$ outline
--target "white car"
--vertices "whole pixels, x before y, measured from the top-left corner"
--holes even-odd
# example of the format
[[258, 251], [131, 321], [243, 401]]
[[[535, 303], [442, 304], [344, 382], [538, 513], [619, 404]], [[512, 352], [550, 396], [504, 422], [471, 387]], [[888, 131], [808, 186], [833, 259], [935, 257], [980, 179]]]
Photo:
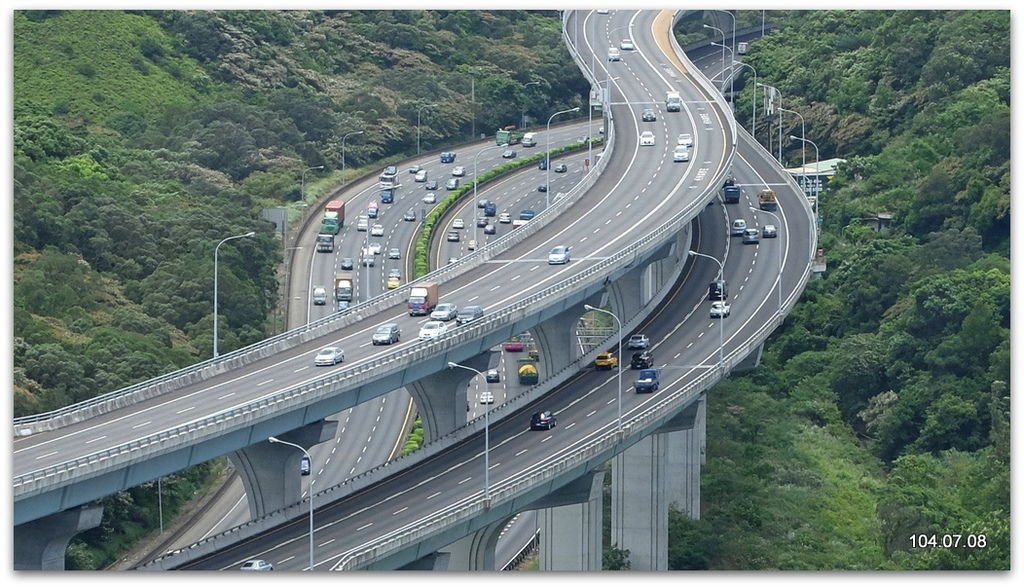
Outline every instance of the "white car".
[[431, 340], [439, 338], [447, 332], [447, 326], [444, 322], [432, 320], [425, 323], [420, 329], [418, 337], [421, 340]]
[[392, 260], [397, 260], [401, 259], [401, 252], [399, 248], [390, 248], [389, 251], [388, 258]]
[[643, 334], [633, 334], [629, 339], [627, 345], [628, 349], [648, 349], [650, 342], [648, 336]]
[[570, 253], [571, 247], [560, 245], [553, 248], [550, 252], [548, 258], [548, 265], [565, 264], [570, 261]]
[[431, 192], [425, 195], [422, 199], [423, 204], [432, 204], [436, 203], [436, 197], [435, 193]]
[[493, 392], [485, 391], [481, 392], [479, 400], [480, 404], [493, 404], [494, 400]]
[[373, 225], [370, 232], [371, 236], [384, 236], [384, 226], [378, 223]]
[[608, 51], [608, 61], [620, 61], [621, 57], [619, 49], [614, 47], [610, 47]]
[[382, 251], [382, 245], [378, 242], [371, 242], [368, 246], [369, 251], [373, 255], [380, 255]]
[[640, 146], [655, 146], [655, 136], [653, 132], [649, 131], [643, 131], [640, 136]]
[[499, 215], [498, 221], [499, 223], [508, 224], [512, 222], [511, 216], [508, 212], [504, 212]]
[[455, 166], [452, 171], [452, 176], [461, 177], [465, 176], [465, 170], [463, 166]]
[[735, 219], [732, 224], [731, 233], [730, 231], [731, 236], [742, 236], [744, 233], [747, 227], [746, 221], [743, 219]]
[[414, 177], [414, 181], [420, 183], [426, 182], [428, 177], [427, 171], [422, 169], [417, 171]]
[[710, 311], [710, 318], [724, 318], [729, 316], [731, 311], [731, 307], [729, 303], [724, 301], [716, 301], [712, 303]]
[[688, 147], [692, 147], [693, 143], [692, 135], [688, 133], [680, 133], [677, 138], [677, 145]]
[[686, 146], [679, 145], [674, 148], [673, 154], [673, 162], [688, 162], [690, 158], [689, 152]]
[[272, 564], [264, 560], [258, 559], [256, 560], [250, 560], [245, 562], [240, 569], [242, 571], [273, 571], [274, 568]]
[[452, 224], [452, 228], [457, 229], [463, 229], [465, 228], [465, 224], [464, 220], [460, 218], [455, 218], [457, 219], [454, 219]]
[[345, 353], [343, 349], [339, 347], [327, 347], [318, 352], [314, 361], [316, 366], [332, 366], [345, 360]]
[[629, 39], [623, 39], [620, 43], [620, 50], [634, 50], [634, 46], [633, 42]]
[[454, 320], [457, 316], [457, 305], [452, 303], [441, 303], [436, 306], [434, 311], [430, 315], [430, 319], [437, 321], [447, 321]]
[[762, 238], [773, 238], [777, 237], [777, 227], [773, 224], [767, 224], [763, 226], [762, 233]]

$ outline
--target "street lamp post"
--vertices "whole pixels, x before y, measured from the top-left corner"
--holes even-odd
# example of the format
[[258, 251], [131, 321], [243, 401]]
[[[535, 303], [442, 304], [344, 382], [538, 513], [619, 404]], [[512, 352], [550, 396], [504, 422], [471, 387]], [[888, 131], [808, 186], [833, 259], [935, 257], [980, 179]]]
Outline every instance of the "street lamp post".
[[345, 142], [348, 136], [361, 134], [365, 131], [361, 130], [353, 131], [345, 134], [342, 139], [342, 151], [343, 185], [347, 183], [347, 178], [345, 174], [346, 165], [345, 148]]
[[[484, 454], [485, 460], [484, 485], [484, 495], [485, 501], [489, 504], [490, 499], [489, 482], [489, 404], [484, 403], [485, 429], [485, 449]], [[459, 368], [474, 372], [479, 376], [484, 378], [485, 385], [485, 392], [489, 394], [489, 384], [484, 375], [480, 371], [468, 366], [449, 361], [447, 364], [449, 368]]]
[[438, 106], [434, 103], [421, 105], [417, 108], [417, 150], [416, 152], [418, 156], [420, 153], [420, 130], [421, 112], [423, 108], [434, 107]]
[[[703, 24], [704, 28], [712, 29], [719, 32], [722, 37], [722, 41], [721, 45], [722, 49], [721, 65], [722, 69], [723, 80], [724, 82], [725, 62], [725, 36], [723, 31], [717, 27], [707, 24]], [[712, 42], [711, 45], [718, 45]]]
[[[732, 106], [732, 102], [733, 86], [732, 88], [733, 68], [732, 63], [735, 62], [733, 50], [729, 47], [723, 44], [716, 43], [712, 41], [709, 45], [716, 46], [722, 46], [724, 54], [724, 50], [729, 50], [730, 54], [730, 65], [729, 69], [730, 89], [730, 98], [729, 102]], [[724, 60], [722, 66], [724, 75], [725, 70]], [[722, 93], [724, 94], [724, 78], [723, 83]]]
[[[730, 62], [730, 93], [732, 94], [734, 90], [733, 80], [732, 82], [735, 61], [734, 58], [736, 46], [736, 41], [735, 37], [736, 33], [736, 17], [732, 12], [723, 10], [717, 10], [715, 11], [727, 13], [732, 19], [732, 50], [731, 54], [733, 57]], [[723, 44], [724, 42], [724, 32], [723, 34]]]
[[561, 114], [579, 111], [579, 107], [574, 107], [574, 108], [561, 111], [555, 113], [550, 116], [547, 123], [546, 141], [547, 143], [547, 151], [545, 155], [546, 166], [546, 182], [545, 186], [546, 208], [550, 208], [550, 169], [551, 165], [550, 158], [550, 144], [551, 138], [550, 127], [552, 119]]
[[247, 233], [228, 237], [220, 241], [215, 248], [215, 252], [214, 259], [215, 263], [214, 272], [214, 291], [213, 336], [213, 358], [215, 359], [219, 356], [218, 349], [218, 312], [219, 262], [219, 249], [225, 242], [236, 239], [251, 237], [255, 235], [254, 230]]
[[[309, 514], [309, 571], [314, 571], [314, 521], [313, 486], [314, 480], [311, 476], [309, 490], [309, 501], [310, 505]], [[308, 451], [300, 445], [279, 439], [272, 436], [267, 439], [271, 443], [278, 443], [290, 446], [300, 450], [309, 462], [312, 469], [312, 459]]]
[[[782, 263], [781, 246], [775, 248], [778, 262], [778, 308], [780, 315], [782, 308]], [[778, 230], [781, 230], [782, 224], [780, 217], [776, 214], [769, 211], [759, 209], [751, 206], [750, 210], [756, 213], [763, 213], [771, 216], [776, 219]], [[788, 232], [786, 237], [788, 240]]]
[[756, 139], [755, 128], [756, 130], [756, 99], [758, 82], [757, 84], [757, 73], [755, 68], [747, 63], [743, 62], [737, 62], [742, 67], [749, 67], [754, 74], [754, 81], [752, 101], [752, 112], [751, 135]]
[[[774, 110], [774, 100], [777, 95], [781, 102], [781, 95], [777, 89], [769, 84], [759, 83], [757, 85], [765, 88], [765, 95], [769, 104], [765, 108], [765, 117], [769, 120], [767, 132], [768, 141], [767, 142], [767, 149], [770, 155], [772, 152], [772, 133], [771, 116]], [[779, 125], [780, 133], [780, 145], [778, 153], [778, 160], [781, 165], [781, 124]]]
[[[483, 153], [490, 150], [502, 148], [508, 148], [509, 144], [505, 143], [505, 144], [486, 147], [477, 152], [474, 157], [474, 173], [473, 180], [474, 202], [477, 202], [478, 176], [477, 166], [478, 162], [478, 157]], [[478, 239], [478, 229], [475, 217], [473, 220], [474, 240], [477, 247], [480, 246]]]
[[[524, 103], [521, 110], [521, 128], [524, 129], [527, 127], [527, 123], [525, 113], [526, 107], [524, 99]], [[532, 81], [523, 85], [524, 90], [532, 85], [540, 85], [541, 81]]]
[[617, 363], [618, 369], [618, 394], [617, 398], [618, 408], [617, 431], [621, 433], [622, 429], [622, 364], [623, 360], [622, 351], [622, 324], [618, 317], [610, 311], [595, 307], [585, 303], [584, 308], [589, 311], [593, 311], [603, 313], [611, 316], [616, 321], [618, 328], [618, 359]]
[[304, 194], [304, 177], [306, 172], [313, 170], [323, 170], [325, 165], [318, 165], [320, 166], [315, 166], [304, 169], [301, 175], [300, 180], [300, 200], [305, 203]]
[[[720, 328], [719, 361], [720, 367], [724, 369], [724, 316], [719, 316], [719, 322]], [[722, 261], [712, 256], [694, 251], [695, 250], [688, 250], [691, 255], [699, 256], [708, 258], [716, 262], [719, 266], [718, 280], [724, 280], [724, 265]]]
[[807, 189], [806, 182], [806, 161], [804, 141], [805, 136], [805, 125], [803, 116], [798, 112], [780, 107], [779, 110], [783, 112], [787, 112], [795, 115], [799, 117], [801, 121], [801, 152], [802, 158], [801, 175], [802, 179], [801, 186], [802, 190], [806, 193]]
[[818, 229], [818, 202], [820, 191], [820, 168], [820, 157], [818, 147], [815, 142], [804, 137], [797, 137], [793, 135], [789, 135], [792, 140], [799, 140], [807, 143], [811, 143], [815, 150], [815, 165], [816, 169], [815, 178], [815, 185], [813, 190], [814, 198], [815, 198], [814, 205], [815, 222], [816, 230]]

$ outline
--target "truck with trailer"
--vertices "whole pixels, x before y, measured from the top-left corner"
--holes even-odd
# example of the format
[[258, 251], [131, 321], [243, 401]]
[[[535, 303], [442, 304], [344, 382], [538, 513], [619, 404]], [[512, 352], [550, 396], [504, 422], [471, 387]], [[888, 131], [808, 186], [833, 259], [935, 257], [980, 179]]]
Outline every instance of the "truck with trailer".
[[758, 199], [759, 207], [761, 210], [774, 211], [778, 208], [776, 193], [771, 188], [765, 188], [758, 193]]
[[335, 297], [337, 301], [346, 301], [350, 302], [353, 300], [354, 286], [354, 276], [353, 272], [338, 272], [335, 277]]
[[539, 375], [535, 360], [532, 358], [522, 358], [516, 361], [518, 366], [517, 372], [520, 385], [533, 385], [538, 383], [539, 379]]
[[439, 288], [439, 284], [435, 282], [426, 282], [413, 286], [410, 290], [407, 306], [408, 310], [410, 316], [429, 315], [435, 308], [438, 302]]
[[316, 252], [333, 252], [335, 240], [335, 236], [330, 233], [321, 233], [317, 235], [316, 242]]
[[682, 101], [680, 94], [674, 91], [669, 91], [666, 95], [666, 112], [680, 112]]
[[345, 203], [341, 200], [333, 200], [328, 202], [325, 208], [325, 219], [329, 215], [337, 220], [339, 226], [344, 226], [345, 216]]
[[512, 124], [501, 129], [498, 129], [496, 133], [496, 145], [511, 145], [520, 143], [523, 137], [523, 133], [515, 130], [516, 127]]

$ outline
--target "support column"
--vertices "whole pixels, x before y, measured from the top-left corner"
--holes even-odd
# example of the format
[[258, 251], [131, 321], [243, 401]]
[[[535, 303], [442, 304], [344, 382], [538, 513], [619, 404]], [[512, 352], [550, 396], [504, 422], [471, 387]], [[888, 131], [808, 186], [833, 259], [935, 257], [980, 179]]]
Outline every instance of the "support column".
[[540, 511], [540, 571], [566, 571], [587, 572], [602, 570], [603, 506], [602, 496], [605, 472], [601, 471], [581, 478], [572, 484], [561, 496], [564, 500], [574, 495], [577, 501], [571, 504], [546, 508]]
[[699, 424], [705, 413], [703, 409], [703, 395], [670, 421], [665, 428], [659, 429], [658, 434], [664, 437], [664, 442], [667, 447], [667, 473], [668, 477], [667, 502], [696, 521], [700, 519], [700, 480], [703, 438], [703, 429]]
[[[441, 370], [422, 378], [406, 386], [407, 390], [413, 397], [423, 425], [425, 436], [424, 443], [428, 443], [466, 424], [466, 417], [469, 407], [466, 392], [467, 385], [476, 374], [468, 370], [458, 368]], [[486, 373], [492, 352], [488, 351], [458, 363]]]
[[[438, 564], [443, 560], [447, 571], [495, 571], [495, 547], [501, 533], [510, 519], [505, 519], [489, 525], [453, 543], [439, 551]], [[434, 569], [443, 569], [436, 566]]]
[[99, 526], [102, 519], [103, 508], [99, 506], [86, 506], [57, 513], [19, 525], [14, 527], [14, 556], [13, 569], [17, 571], [65, 571], [66, 548], [72, 538], [78, 533]]
[[668, 520], [667, 473], [667, 444], [663, 435], [653, 434], [644, 438], [613, 459], [612, 478], [612, 524], [611, 535], [613, 544], [620, 549], [628, 550], [631, 570], [650, 571], [666, 571], [668, 557], [667, 532]]
[[579, 346], [576, 335], [577, 325], [581, 316], [585, 311], [582, 304], [578, 306], [568, 309], [546, 320], [530, 330], [537, 344], [540, 358], [538, 364], [540, 380], [545, 380], [575, 360], [580, 354]]
[[[290, 446], [265, 440], [228, 454], [229, 458], [242, 480], [248, 501], [250, 515], [253, 520], [301, 501], [303, 477], [299, 475], [302, 452]], [[338, 423], [331, 420], [322, 420], [276, 437], [308, 449], [314, 445], [334, 439]]]
[[644, 303], [642, 288], [643, 280], [647, 265], [631, 268], [626, 274], [611, 282], [607, 285], [608, 300], [612, 311], [625, 322], [635, 316], [640, 310]]
[[742, 373], [752, 371], [759, 366], [763, 351], [763, 343], [744, 358], [734, 365], [730, 371], [736, 373]]

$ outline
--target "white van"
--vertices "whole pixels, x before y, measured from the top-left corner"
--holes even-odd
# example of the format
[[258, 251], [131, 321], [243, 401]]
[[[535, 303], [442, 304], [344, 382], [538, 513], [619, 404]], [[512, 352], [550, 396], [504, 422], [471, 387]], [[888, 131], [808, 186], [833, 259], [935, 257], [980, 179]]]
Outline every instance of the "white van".
[[327, 298], [327, 293], [325, 287], [318, 286], [314, 288], [312, 297], [314, 305], [325, 305]]
[[419, 183], [426, 182], [428, 178], [428, 171], [424, 169], [419, 169], [421, 170], [417, 171], [414, 177], [414, 181]]
[[536, 132], [528, 132], [523, 135], [522, 141], [522, 147], [532, 147], [536, 146]]
[[732, 222], [731, 236], [742, 236], [747, 227], [746, 221], [743, 219], [737, 219]]

